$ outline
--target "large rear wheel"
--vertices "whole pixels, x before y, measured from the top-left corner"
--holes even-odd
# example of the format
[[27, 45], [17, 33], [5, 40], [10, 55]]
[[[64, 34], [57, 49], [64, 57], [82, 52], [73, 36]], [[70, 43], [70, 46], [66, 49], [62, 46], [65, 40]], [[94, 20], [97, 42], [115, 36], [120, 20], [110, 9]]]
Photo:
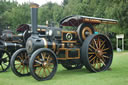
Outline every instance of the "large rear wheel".
[[11, 68], [14, 74], [20, 77], [22, 76], [26, 76], [30, 75], [30, 72], [28, 67], [29, 65], [28, 66], [29, 62], [29, 57], [25, 48], [22, 48], [18, 50], [12, 55], [11, 62]]
[[99, 34], [95, 35], [97, 34], [92, 34], [94, 35], [90, 35], [84, 42], [81, 49], [81, 56], [82, 54], [81, 59], [82, 63], [84, 64], [89, 71], [94, 72], [98, 72], [106, 70], [109, 68], [112, 62], [113, 56], [113, 51], [112, 46], [110, 41], [105, 35]]
[[37, 80], [40, 81], [48, 80], [52, 78], [56, 72], [57, 68], [57, 61], [55, 53], [51, 50], [46, 48], [43, 48], [36, 50], [32, 55], [30, 59], [29, 66], [31, 75]]

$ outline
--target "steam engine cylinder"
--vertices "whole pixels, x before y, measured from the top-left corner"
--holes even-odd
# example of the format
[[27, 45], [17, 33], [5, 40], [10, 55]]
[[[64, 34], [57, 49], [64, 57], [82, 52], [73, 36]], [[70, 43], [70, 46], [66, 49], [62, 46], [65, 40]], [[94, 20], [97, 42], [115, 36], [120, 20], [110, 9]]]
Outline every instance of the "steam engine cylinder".
[[37, 37], [34, 36], [32, 37], [31, 37], [27, 40], [26, 44], [26, 48], [29, 55], [30, 55], [36, 50], [40, 48], [49, 48], [55, 50], [56, 50], [56, 43], [55, 42], [51, 42], [49, 41], [45, 38], [40, 38], [36, 36]]

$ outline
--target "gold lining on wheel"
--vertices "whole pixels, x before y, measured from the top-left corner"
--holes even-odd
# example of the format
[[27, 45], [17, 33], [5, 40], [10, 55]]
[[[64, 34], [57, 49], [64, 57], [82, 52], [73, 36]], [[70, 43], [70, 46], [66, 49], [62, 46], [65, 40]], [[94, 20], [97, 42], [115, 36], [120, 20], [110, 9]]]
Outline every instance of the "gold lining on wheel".
[[82, 37], [85, 41], [86, 38], [85, 33], [85, 31], [89, 30], [87, 31], [91, 34], [93, 34], [92, 30], [90, 29], [92, 28], [86, 27], [84, 27], [82, 33]]

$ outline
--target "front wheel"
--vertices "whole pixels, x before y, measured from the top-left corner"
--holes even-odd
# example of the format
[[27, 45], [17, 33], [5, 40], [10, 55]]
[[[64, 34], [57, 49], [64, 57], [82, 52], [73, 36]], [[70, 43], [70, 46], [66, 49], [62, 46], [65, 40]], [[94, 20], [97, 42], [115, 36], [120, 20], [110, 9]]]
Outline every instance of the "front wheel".
[[29, 66], [31, 75], [37, 80], [40, 81], [48, 80], [52, 78], [56, 72], [57, 68], [57, 61], [55, 53], [51, 50], [46, 48], [41, 48], [37, 50], [32, 54], [32, 55], [30, 59]]
[[94, 35], [90, 35], [84, 42], [81, 49], [81, 60], [82, 62], [86, 67], [89, 71], [94, 72], [98, 72], [107, 70], [110, 66], [112, 62], [113, 56], [113, 51], [112, 46], [110, 41], [105, 35], [99, 34], [92, 34]]
[[29, 57], [25, 48], [22, 48], [18, 50], [12, 55], [11, 62], [10, 61], [11, 65], [11, 68], [14, 74], [20, 77], [22, 76], [26, 76], [30, 75], [30, 72], [28, 67], [29, 61]]

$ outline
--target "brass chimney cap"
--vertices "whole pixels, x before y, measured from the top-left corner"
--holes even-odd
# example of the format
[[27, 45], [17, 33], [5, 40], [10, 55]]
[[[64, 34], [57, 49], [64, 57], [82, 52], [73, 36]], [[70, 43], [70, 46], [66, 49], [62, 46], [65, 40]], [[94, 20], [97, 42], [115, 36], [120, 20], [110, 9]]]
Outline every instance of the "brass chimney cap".
[[36, 3], [30, 3], [30, 7], [33, 8], [39, 8], [39, 5]]

